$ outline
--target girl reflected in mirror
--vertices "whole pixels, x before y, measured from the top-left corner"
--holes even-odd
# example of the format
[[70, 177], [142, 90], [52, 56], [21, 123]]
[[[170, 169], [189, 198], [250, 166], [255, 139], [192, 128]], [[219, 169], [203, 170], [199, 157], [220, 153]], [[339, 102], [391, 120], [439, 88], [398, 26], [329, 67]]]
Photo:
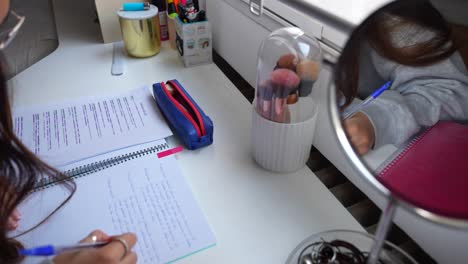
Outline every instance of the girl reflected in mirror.
[[[459, 12], [463, 6], [468, 13], [468, 4], [462, 3], [448, 7], [449, 12], [440, 13], [429, 0], [402, 0], [393, 2], [367, 18], [353, 33], [344, 48], [335, 72], [337, 89], [344, 95], [345, 100], [341, 110], [358, 102], [354, 98], [365, 98], [387, 81], [392, 81], [392, 86], [375, 100], [353, 116], [343, 121], [348, 137], [356, 152], [362, 155], [372, 149], [388, 144], [398, 145], [405, 142], [424, 127], [429, 127], [441, 120], [468, 121], [468, 26], [468, 17]], [[450, 6], [450, 1], [444, 4]], [[451, 13], [456, 15], [448, 17]]]

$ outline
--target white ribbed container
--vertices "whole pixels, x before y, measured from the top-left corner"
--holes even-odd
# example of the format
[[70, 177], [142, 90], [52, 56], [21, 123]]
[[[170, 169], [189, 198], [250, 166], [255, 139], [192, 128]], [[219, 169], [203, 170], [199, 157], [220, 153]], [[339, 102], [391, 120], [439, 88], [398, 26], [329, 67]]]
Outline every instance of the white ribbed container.
[[295, 123], [280, 123], [271, 121], [264, 118], [253, 108], [252, 127], [252, 144], [253, 156], [257, 163], [266, 169], [277, 172], [293, 172], [299, 170], [305, 166], [310, 154], [315, 128], [317, 114], [315, 113], [313, 117], [303, 122]]

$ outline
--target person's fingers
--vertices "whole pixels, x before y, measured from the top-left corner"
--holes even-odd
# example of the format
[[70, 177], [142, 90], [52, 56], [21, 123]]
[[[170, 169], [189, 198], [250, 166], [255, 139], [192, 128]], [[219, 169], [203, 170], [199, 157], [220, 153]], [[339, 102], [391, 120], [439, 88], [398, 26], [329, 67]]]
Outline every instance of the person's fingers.
[[137, 239], [136, 235], [133, 233], [125, 233], [119, 236], [115, 236], [111, 237], [111, 239], [115, 239], [119, 238], [125, 240], [127, 243], [129, 247], [129, 249], [131, 249], [135, 246]]
[[370, 149], [369, 146], [365, 145], [359, 145], [356, 149], [359, 155], [363, 155], [367, 153]]
[[370, 132], [366, 130], [366, 128], [361, 122], [362, 117], [359, 113], [351, 118], [344, 121], [343, 124], [345, 130], [349, 141], [359, 155], [363, 155], [370, 151], [371, 147], [373, 143], [373, 136], [369, 134]]
[[346, 131], [350, 134], [354, 134], [359, 131], [359, 126], [352, 120], [345, 120], [345, 122], [343, 123], [345, 130]]
[[133, 264], [137, 263], [137, 256], [135, 252], [131, 252], [127, 254], [121, 262], [123, 264]]
[[108, 241], [112, 238], [101, 230], [94, 230], [86, 237], [80, 241], [80, 243], [84, 243], [101, 242]]
[[19, 225], [19, 220], [21, 219], [21, 215], [17, 209], [15, 209], [10, 215], [7, 221], [6, 227], [8, 231], [12, 231], [16, 229]]
[[355, 147], [358, 145], [361, 139], [361, 135], [359, 129], [355, 124], [352, 123], [345, 126], [346, 135], [350, 143]]
[[16, 229], [17, 228], [19, 224], [17, 223], [19, 222], [14, 220], [10, 217], [8, 220], [7, 225], [7, 229], [8, 231], [12, 231]]
[[348, 139], [352, 146], [354, 146], [356, 148], [362, 144], [362, 137], [360, 135], [352, 134], [353, 135], [349, 135]]
[[[111, 237], [112, 242], [100, 249], [101, 253], [115, 260], [120, 260], [125, 254], [129, 254], [134, 246], [136, 242], [137, 239], [134, 233], [126, 233], [119, 236], [115, 236]], [[123, 243], [124, 242], [118, 241], [118, 239], [125, 241], [128, 246], [128, 252], [126, 252], [126, 249]]]
[[362, 155], [366, 153], [370, 150], [370, 144], [371, 146], [369, 139], [359, 134], [350, 134], [348, 137], [348, 139], [351, 144], [354, 148], [357, 153], [361, 155]]
[[19, 211], [16, 209], [12, 212], [12, 213], [10, 217], [14, 218], [12, 219], [18, 221], [21, 219], [21, 215]]

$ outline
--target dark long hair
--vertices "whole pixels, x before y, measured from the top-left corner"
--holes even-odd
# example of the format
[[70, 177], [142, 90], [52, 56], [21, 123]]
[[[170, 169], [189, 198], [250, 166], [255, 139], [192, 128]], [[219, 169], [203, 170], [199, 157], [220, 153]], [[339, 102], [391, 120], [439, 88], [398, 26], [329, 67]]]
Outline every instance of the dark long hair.
[[[388, 4], [372, 14], [354, 30], [343, 50], [335, 70], [335, 82], [336, 88], [342, 92], [346, 99], [345, 107], [356, 97], [359, 81], [359, 60], [362, 49], [364, 43], [369, 43], [372, 48], [383, 57], [403, 65], [414, 66], [423, 66], [432, 64], [447, 58], [453, 54], [456, 50], [455, 46], [452, 42], [452, 32], [450, 26], [443, 17], [432, 5], [428, 0], [399, 0]], [[401, 47], [395, 44], [392, 40], [392, 35], [400, 30], [404, 25], [416, 25], [425, 30], [430, 30], [433, 34], [432, 38], [418, 42], [414, 44]], [[406, 36], [409, 41], [412, 36]], [[391, 20], [391, 16], [398, 19]]]
[[62, 182], [63, 186], [69, 190], [70, 194], [52, 213], [36, 225], [25, 231], [25, 233], [30, 231], [44, 222], [71, 198], [76, 188], [75, 184], [71, 181], [67, 181], [65, 177], [56, 170], [39, 159], [22, 144], [15, 135], [13, 131], [11, 112], [5, 78], [2, 69], [3, 65], [0, 59], [0, 159], [0, 263], [16, 263], [22, 260], [17, 251], [22, 246], [17, 241], [7, 236], [7, 227], [8, 219], [14, 210], [28, 195], [31, 192], [42, 177], [46, 177], [53, 178], [58, 181]]

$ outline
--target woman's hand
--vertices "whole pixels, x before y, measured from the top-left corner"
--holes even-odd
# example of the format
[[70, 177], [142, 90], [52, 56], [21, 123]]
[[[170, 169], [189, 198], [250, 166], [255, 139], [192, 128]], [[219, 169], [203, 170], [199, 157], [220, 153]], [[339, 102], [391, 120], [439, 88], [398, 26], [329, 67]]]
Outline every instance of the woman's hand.
[[7, 225], [7, 229], [8, 231], [12, 231], [16, 229], [19, 225], [19, 222], [21, 218], [21, 215], [17, 209], [15, 209], [12, 213], [8, 219]]
[[363, 155], [367, 153], [371, 149], [374, 144], [375, 140], [375, 134], [373, 126], [371, 122], [367, 116], [363, 112], [359, 112], [350, 118], [345, 120], [343, 124], [345, 130], [348, 138], [358, 154]]
[[[79, 243], [84, 243], [108, 241], [112, 241], [111, 243], [99, 248], [91, 248], [69, 253], [64, 253], [56, 256], [52, 261], [56, 264], [72, 264], [93, 263], [112, 264], [116, 263], [131, 264], [135, 264], [137, 261], [137, 255], [132, 250], [136, 242], [136, 236], [131, 233], [126, 233], [119, 236], [111, 237], [101, 231], [98, 230], [94, 231]], [[126, 252], [125, 246], [120, 242], [115, 239], [121, 239], [127, 242], [128, 246], [128, 252]], [[92, 240], [94, 236], [96, 239]]]

